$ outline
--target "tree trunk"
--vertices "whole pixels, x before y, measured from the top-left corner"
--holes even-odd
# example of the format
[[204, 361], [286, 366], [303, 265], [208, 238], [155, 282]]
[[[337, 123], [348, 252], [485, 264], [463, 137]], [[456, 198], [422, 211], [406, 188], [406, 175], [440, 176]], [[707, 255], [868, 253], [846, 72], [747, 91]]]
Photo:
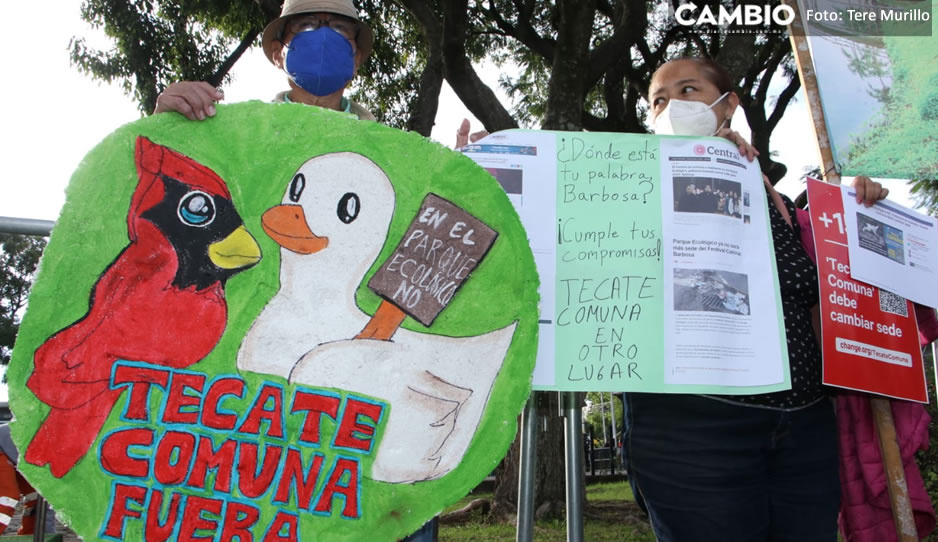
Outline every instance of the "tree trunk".
[[[565, 508], [565, 494], [564, 429], [563, 418], [559, 416], [559, 395], [555, 392], [534, 392], [537, 415], [535, 422], [537, 426], [536, 446], [537, 458], [534, 471], [535, 483], [535, 506], [540, 518], [562, 518]], [[513, 517], [517, 510], [520, 458], [520, 438], [515, 439], [506, 458], [496, 471], [496, 482], [494, 498], [493, 514], [502, 518]]]
[[418, 22], [427, 46], [427, 58], [426, 65], [421, 75], [420, 84], [407, 125], [408, 130], [417, 132], [426, 137], [430, 136], [437, 112], [444, 75], [442, 21], [426, 2], [418, 0], [399, 0], [399, 4], [413, 16]]
[[[543, 124], [543, 129], [579, 131], [583, 126], [583, 98], [586, 92], [585, 83], [589, 68], [589, 47], [595, 8], [593, 0], [560, 0], [557, 4], [557, 24], [559, 37], [552, 64], [552, 73]], [[564, 443], [564, 420], [560, 415], [559, 393], [553, 392], [535, 392], [537, 414], [536, 463], [534, 470], [535, 482], [535, 509], [539, 518], [561, 518], [565, 510], [566, 493]], [[520, 439], [516, 439], [510, 450], [510, 458], [496, 474], [496, 509], [503, 509], [508, 505], [517, 506], [517, 493]], [[513, 484], [515, 501], [506, 502], [513, 492], [504, 484]]]
[[442, 5], [442, 51], [445, 77], [461, 102], [481, 121], [487, 131], [492, 132], [518, 127], [517, 123], [490, 88], [480, 79], [467, 55], [465, 44], [468, 30], [467, 5], [469, 0], [443, 0]]
[[513, 442], [508, 452], [503, 460], [495, 470], [495, 485], [493, 499], [493, 513], [501, 519], [508, 520], [516, 513], [519, 500], [520, 449], [521, 433], [521, 416], [518, 420], [518, 436]]
[[417, 96], [414, 102], [410, 116], [407, 122], [407, 129], [418, 133], [429, 138], [434, 125], [439, 103], [439, 96], [441, 91], [443, 79], [443, 67], [442, 54], [439, 47], [432, 41], [429, 45], [429, 57], [425, 68], [421, 75], [420, 86]]
[[594, 2], [590, 0], [558, 0], [557, 5], [558, 42], [552, 65], [543, 129], [578, 131], [583, 128], [583, 103], [586, 90], [586, 80], [589, 74], [589, 49], [594, 13]]

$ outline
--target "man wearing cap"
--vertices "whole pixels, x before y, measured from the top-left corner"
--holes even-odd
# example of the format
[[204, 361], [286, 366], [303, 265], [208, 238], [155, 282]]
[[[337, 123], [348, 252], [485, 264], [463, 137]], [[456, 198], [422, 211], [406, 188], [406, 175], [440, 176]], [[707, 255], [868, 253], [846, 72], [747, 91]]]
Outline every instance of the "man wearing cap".
[[[346, 87], [372, 50], [374, 35], [369, 26], [361, 21], [351, 0], [285, 0], [281, 15], [265, 27], [262, 36], [263, 49], [268, 59], [287, 74], [290, 90], [279, 93], [273, 101], [301, 103], [347, 112], [365, 120], [375, 120], [374, 116], [362, 106], [343, 96]], [[201, 120], [215, 115], [214, 103], [224, 97], [223, 93], [206, 82], [183, 81], [171, 84], [158, 96], [155, 113], [171, 111], [179, 112], [191, 120]]]

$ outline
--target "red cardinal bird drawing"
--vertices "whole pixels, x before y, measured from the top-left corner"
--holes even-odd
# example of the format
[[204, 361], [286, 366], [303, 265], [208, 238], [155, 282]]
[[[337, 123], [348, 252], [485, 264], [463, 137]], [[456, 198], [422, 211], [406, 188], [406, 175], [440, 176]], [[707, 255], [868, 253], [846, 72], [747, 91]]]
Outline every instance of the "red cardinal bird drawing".
[[215, 346], [223, 333], [228, 318], [223, 285], [230, 276], [259, 262], [261, 255], [258, 244], [243, 226], [224, 181], [210, 169], [177, 152], [139, 136], [136, 141], [135, 160], [139, 180], [127, 215], [130, 243], [105, 270], [92, 289], [87, 315], [47, 339], [34, 354], [34, 370], [26, 386], [52, 409], [28, 445], [25, 461], [38, 466], [48, 465], [53, 476], [62, 477], [87, 453], [122, 391], [108, 388], [112, 367], [117, 360], [139, 361], [181, 369], [202, 360]]

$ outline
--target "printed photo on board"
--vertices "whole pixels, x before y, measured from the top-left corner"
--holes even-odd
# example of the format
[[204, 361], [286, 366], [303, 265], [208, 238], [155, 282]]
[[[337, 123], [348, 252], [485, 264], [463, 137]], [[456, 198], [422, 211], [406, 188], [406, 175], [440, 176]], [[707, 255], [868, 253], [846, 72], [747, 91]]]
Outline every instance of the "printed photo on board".
[[860, 247], [890, 259], [899, 264], [905, 265], [905, 258], [904, 235], [903, 231], [890, 225], [884, 223], [874, 218], [858, 212], [857, 219], [858, 238]]
[[677, 212], [713, 214], [735, 218], [742, 218], [742, 208], [744, 204], [741, 197], [742, 187], [741, 183], [729, 180], [701, 177], [673, 177], [674, 211]]
[[750, 315], [750, 305], [748, 291], [748, 277], [743, 274], [720, 270], [688, 269], [674, 268], [674, 311], [697, 311], [718, 312], [746, 316]]

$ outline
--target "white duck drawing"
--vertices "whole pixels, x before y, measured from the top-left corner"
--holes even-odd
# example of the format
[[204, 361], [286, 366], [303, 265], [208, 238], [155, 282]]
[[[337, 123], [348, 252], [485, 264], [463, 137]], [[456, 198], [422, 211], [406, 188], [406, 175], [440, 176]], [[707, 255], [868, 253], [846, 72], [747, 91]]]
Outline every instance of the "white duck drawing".
[[341, 152], [314, 157], [301, 165], [292, 179], [281, 204], [264, 214], [264, 230], [281, 245], [280, 288], [245, 335], [238, 356], [238, 369], [281, 376], [296, 384], [339, 389], [374, 397], [390, 404], [387, 422], [372, 464], [370, 478], [385, 482], [402, 483], [436, 479], [459, 465], [481, 420], [493, 385], [511, 342], [517, 323], [474, 337], [451, 337], [398, 329], [391, 340], [356, 338], [373, 318], [359, 309], [355, 301], [355, 292], [384, 245], [395, 206], [395, 194], [389, 178], [373, 161], [357, 153]]

